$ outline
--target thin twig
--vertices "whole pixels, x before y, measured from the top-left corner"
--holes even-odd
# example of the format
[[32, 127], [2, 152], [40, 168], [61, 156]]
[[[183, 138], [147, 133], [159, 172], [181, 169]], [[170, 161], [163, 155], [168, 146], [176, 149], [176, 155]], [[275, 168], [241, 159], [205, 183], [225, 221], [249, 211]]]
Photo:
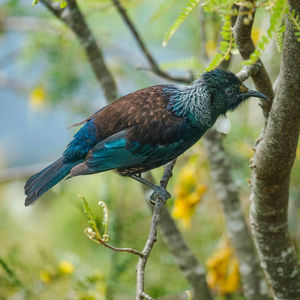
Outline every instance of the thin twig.
[[165, 166], [164, 172], [162, 177], [160, 181], [160, 187], [166, 189], [167, 186], [170, 178], [172, 177], [172, 172], [176, 162], [176, 159], [173, 160], [167, 164]]
[[101, 244], [106, 247], [114, 251], [121, 252], [125, 252], [130, 253], [136, 255], [137, 255], [141, 258], [145, 257], [144, 256], [144, 254], [137, 250], [132, 248], [118, 248], [111, 245], [101, 239], [97, 237], [95, 237], [95, 241], [96, 241], [100, 244]]
[[169, 80], [183, 83], [187, 83], [187, 84], [194, 80], [192, 75], [190, 78], [182, 77], [177, 77], [173, 76], [162, 70], [161, 70], [159, 66], [151, 54], [137, 30], [135, 26], [128, 15], [127, 12], [120, 2], [119, 0], [112, 0], [118, 11], [134, 37], [141, 51], [142, 51], [151, 67], [151, 71], [160, 76], [164, 78]]
[[[157, 229], [162, 211], [163, 211], [165, 203], [161, 197], [157, 196], [155, 200], [155, 204], [151, 223], [150, 230], [145, 246], [142, 252], [143, 256], [139, 260], [137, 267], [137, 281], [136, 300], [148, 299], [151, 300], [152, 298], [144, 292], [145, 270], [148, 259], [154, 245], [157, 240], [156, 235], [157, 237]], [[172, 171], [175, 164], [176, 160], [174, 160], [169, 163], [165, 165], [164, 172], [160, 182], [160, 187], [165, 189], [166, 188], [170, 178], [172, 175]]]

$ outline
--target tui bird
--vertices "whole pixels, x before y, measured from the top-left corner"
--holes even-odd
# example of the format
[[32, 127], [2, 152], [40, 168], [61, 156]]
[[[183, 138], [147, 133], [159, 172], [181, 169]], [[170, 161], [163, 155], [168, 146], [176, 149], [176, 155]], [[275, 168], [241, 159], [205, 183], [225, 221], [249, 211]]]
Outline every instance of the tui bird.
[[74, 136], [61, 157], [56, 161], [38, 173], [29, 178], [25, 185], [26, 206], [31, 204], [65, 177], [90, 174], [116, 169], [119, 174], [131, 177], [154, 188], [160, 188], [136, 175], [165, 164], [179, 156], [199, 140], [208, 129], [212, 127], [219, 116], [223, 115], [228, 111], [233, 111], [244, 101], [249, 97], [268, 98], [261, 93], [248, 89], [233, 73], [219, 69], [204, 73], [189, 86], [177, 86], [168, 84], [153, 86], [136, 91], [121, 98], [99, 110], [82, 122], [74, 124], [73, 126], [84, 125]]

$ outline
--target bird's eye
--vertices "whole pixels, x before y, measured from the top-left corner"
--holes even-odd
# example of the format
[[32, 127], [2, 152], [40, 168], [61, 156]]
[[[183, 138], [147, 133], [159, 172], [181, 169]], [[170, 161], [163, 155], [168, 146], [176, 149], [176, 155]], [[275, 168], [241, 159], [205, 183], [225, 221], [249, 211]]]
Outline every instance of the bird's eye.
[[231, 96], [233, 92], [231, 88], [227, 88], [225, 89], [225, 93], [227, 96]]

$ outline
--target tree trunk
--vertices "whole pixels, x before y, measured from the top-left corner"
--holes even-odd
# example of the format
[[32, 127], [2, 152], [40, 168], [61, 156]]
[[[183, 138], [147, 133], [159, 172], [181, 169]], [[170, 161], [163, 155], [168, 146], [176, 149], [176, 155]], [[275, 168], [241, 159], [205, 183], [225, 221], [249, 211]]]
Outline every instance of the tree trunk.
[[[250, 214], [252, 228], [262, 265], [264, 269], [275, 299], [293, 300], [300, 299], [300, 270], [297, 261], [296, 253], [288, 232], [287, 217], [287, 210], [289, 194], [290, 173], [294, 162], [300, 127], [300, 44], [296, 39], [294, 25], [287, 16], [287, 20], [279, 79], [274, 100], [262, 140], [258, 143], [253, 161], [251, 205]], [[291, 9], [295, 10], [298, 16], [300, 15], [300, 2], [295, 0], [289, 2]]]

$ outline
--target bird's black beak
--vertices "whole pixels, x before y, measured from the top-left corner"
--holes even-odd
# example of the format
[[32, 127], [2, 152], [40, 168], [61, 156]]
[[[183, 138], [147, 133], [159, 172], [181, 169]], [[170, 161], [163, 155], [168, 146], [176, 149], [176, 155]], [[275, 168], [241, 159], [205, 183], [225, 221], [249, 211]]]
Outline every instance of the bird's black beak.
[[267, 96], [266, 96], [263, 94], [257, 91], [253, 90], [248, 90], [248, 92], [246, 93], [249, 97], [253, 97], [265, 99], [268, 99]]

